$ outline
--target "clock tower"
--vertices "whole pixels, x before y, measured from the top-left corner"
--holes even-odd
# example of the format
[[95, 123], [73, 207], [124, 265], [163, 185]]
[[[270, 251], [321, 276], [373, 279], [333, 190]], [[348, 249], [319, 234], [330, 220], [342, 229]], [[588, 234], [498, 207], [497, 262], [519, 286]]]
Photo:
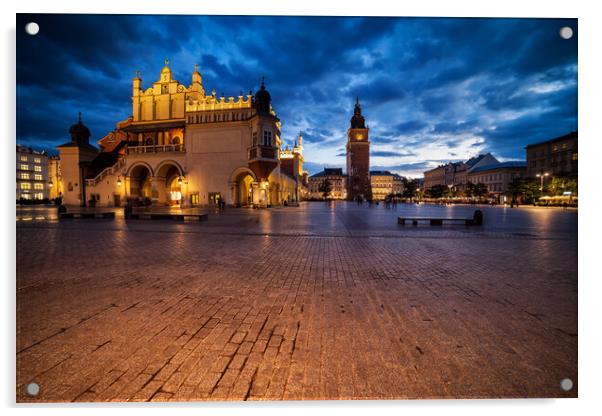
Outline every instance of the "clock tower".
[[351, 119], [351, 124], [348, 130], [348, 139], [346, 147], [347, 163], [347, 200], [355, 200], [359, 197], [365, 200], [372, 200], [369, 170], [369, 156], [370, 152], [369, 131], [365, 124], [365, 120], [361, 113], [361, 108], [358, 97], [356, 100], [353, 117]]

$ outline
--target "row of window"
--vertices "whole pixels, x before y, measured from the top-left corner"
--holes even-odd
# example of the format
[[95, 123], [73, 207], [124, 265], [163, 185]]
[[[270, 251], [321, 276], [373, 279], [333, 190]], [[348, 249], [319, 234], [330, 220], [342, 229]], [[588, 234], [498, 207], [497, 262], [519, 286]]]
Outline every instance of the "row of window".
[[249, 112], [231, 112], [233, 113], [203, 114], [199, 114], [192, 116], [188, 116], [188, 124], [199, 123], [224, 122], [227, 121], [240, 121], [248, 119], [252, 114]]
[[[42, 193], [34, 193], [33, 195], [33, 199], [37, 200], [41, 200], [44, 199], [44, 194]], [[21, 194], [20, 197], [26, 200], [28, 200], [32, 199], [32, 195], [28, 194]]]
[[[25, 162], [29, 161], [29, 160], [28, 156], [23, 155], [21, 156], [20, 157], [20, 161]], [[34, 163], [41, 163], [41, 158], [37, 157], [34, 157], [33, 160]]]
[[[32, 184], [28, 182], [24, 182], [20, 183], [20, 189], [23, 190], [28, 190], [32, 189]], [[34, 183], [33, 189], [39, 190], [43, 190], [44, 188], [44, 184], [42, 183]]]
[[[261, 144], [261, 145], [266, 146], [274, 146], [273, 135], [272, 137], [272, 132], [264, 129], [263, 134], [263, 140]], [[257, 132], [253, 132], [252, 137], [252, 145], [254, 146], [258, 145], [258, 134]]]
[[[19, 175], [20, 180], [21, 179], [28, 180], [32, 179], [30, 174], [25, 172], [21, 172]], [[42, 174], [34, 174], [33, 177], [34, 180], [43, 180], [43, 178]]]
[[[19, 168], [21, 169], [19, 170], [31, 170], [30, 167], [30, 165], [26, 164], [20, 164]], [[42, 171], [42, 167], [38, 165], [35, 165], [33, 170], [37, 172], [41, 172]]]

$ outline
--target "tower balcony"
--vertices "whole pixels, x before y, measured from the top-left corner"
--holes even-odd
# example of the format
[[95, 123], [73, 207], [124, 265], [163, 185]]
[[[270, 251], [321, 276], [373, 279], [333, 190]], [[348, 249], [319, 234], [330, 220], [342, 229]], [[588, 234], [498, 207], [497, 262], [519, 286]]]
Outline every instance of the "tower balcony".
[[278, 161], [278, 148], [274, 146], [255, 145], [248, 149], [248, 158], [249, 162], [256, 161], [266, 160], [267, 161]]
[[267, 180], [267, 179], [272, 171], [278, 164], [278, 148], [274, 146], [255, 145], [248, 148], [248, 163], [251, 170], [262, 180]]

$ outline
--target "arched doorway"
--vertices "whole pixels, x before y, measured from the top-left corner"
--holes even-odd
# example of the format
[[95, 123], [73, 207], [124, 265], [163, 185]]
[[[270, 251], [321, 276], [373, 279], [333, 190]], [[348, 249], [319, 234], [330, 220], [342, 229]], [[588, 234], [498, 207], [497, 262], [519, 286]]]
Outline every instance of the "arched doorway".
[[184, 189], [185, 185], [182, 170], [178, 164], [174, 162], [163, 162], [157, 169], [156, 178], [159, 203], [166, 204], [172, 206], [181, 206], [184, 200]]
[[257, 180], [253, 172], [247, 168], [239, 168], [232, 173], [230, 183], [232, 192], [231, 196], [234, 206], [242, 207], [245, 206], [252, 206], [257, 197], [255, 194], [257, 191]]
[[152, 171], [147, 165], [141, 164], [135, 166], [130, 170], [129, 177], [130, 196], [134, 201], [138, 201], [140, 203], [150, 203], [152, 196]]

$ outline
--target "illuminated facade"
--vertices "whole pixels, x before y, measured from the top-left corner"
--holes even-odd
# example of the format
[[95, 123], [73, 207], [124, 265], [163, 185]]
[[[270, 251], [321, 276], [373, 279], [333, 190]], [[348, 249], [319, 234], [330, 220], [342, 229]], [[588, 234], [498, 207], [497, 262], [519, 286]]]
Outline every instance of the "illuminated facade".
[[72, 141], [59, 147], [64, 164], [63, 172], [64, 202], [69, 205], [120, 206], [130, 199], [135, 204], [190, 206], [204, 206], [223, 202], [235, 206], [269, 206], [299, 199], [303, 162], [301, 142], [292, 155], [297, 167], [293, 169], [283, 168], [279, 120], [271, 105], [271, 97], [263, 82], [254, 96], [251, 92], [233, 97], [216, 96], [215, 90], [206, 94], [197, 65], [192, 73], [191, 84], [187, 87], [173, 79], [167, 59], [158, 80], [145, 90], [138, 72], [132, 82], [132, 116], [116, 125], [116, 129], [98, 141], [100, 150], [88, 145], [89, 132], [76, 125], [71, 127]]
[[17, 145], [16, 150], [16, 200], [36, 201], [49, 200], [56, 198], [60, 192], [60, 166], [58, 158], [49, 156], [45, 151], [37, 151], [27, 147]]
[[403, 193], [403, 180], [401, 176], [387, 171], [371, 171], [370, 176], [372, 196], [374, 200], [384, 200], [387, 196], [393, 194], [395, 195]]
[[372, 199], [369, 166], [369, 155], [370, 151], [369, 130], [365, 124], [365, 120], [361, 113], [361, 108], [358, 97], [355, 104], [354, 113], [348, 131], [348, 139], [346, 147], [347, 167], [347, 199], [354, 200], [359, 197], [368, 200]]
[[327, 180], [330, 186], [330, 191], [326, 199], [342, 200], [347, 199], [346, 177], [343, 173], [342, 168], [326, 168], [322, 171], [309, 177], [309, 197], [312, 199], [324, 199], [324, 194], [322, 190], [322, 184]]

